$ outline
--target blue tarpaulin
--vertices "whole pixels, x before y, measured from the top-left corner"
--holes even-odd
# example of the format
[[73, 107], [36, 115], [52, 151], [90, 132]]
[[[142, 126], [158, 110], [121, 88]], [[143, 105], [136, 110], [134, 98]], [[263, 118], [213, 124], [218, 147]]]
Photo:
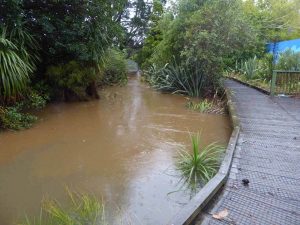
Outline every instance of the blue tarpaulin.
[[267, 44], [267, 52], [272, 53], [276, 52], [280, 53], [285, 51], [289, 49], [293, 50], [295, 52], [300, 52], [300, 39], [293, 39], [295, 40], [282, 41], [275, 43], [271, 43]]
[[286, 51], [286, 50], [290, 49], [295, 52], [300, 52], [300, 39], [293, 39], [295, 40], [282, 41], [274, 43], [270, 43], [266, 46], [268, 54], [269, 53], [271, 53], [275, 55], [275, 60], [277, 60], [279, 54]]

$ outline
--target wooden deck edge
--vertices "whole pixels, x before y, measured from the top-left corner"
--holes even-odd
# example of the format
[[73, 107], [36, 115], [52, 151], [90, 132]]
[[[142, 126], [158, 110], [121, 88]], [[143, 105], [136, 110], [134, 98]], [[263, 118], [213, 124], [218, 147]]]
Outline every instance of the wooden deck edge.
[[270, 91], [268, 91], [264, 89], [251, 84], [245, 82], [235, 78], [231, 77], [227, 77], [227, 78], [235, 81], [246, 86], [250, 87], [259, 91], [264, 94], [269, 95], [270, 95]]
[[193, 197], [189, 203], [182, 208], [179, 212], [167, 225], [188, 225], [192, 223], [197, 216], [206, 205], [214, 196], [227, 180], [229, 175], [230, 170], [235, 149], [239, 135], [240, 129], [240, 123], [236, 112], [236, 108], [232, 100], [233, 94], [229, 89], [226, 89], [227, 102], [232, 123], [234, 129], [232, 133], [222, 162], [218, 172], [197, 194]]

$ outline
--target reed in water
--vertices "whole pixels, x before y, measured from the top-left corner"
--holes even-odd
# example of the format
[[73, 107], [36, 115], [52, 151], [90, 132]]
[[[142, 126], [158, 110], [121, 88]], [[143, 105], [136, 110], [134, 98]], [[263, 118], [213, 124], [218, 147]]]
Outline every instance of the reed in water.
[[104, 204], [94, 197], [95, 196], [74, 192], [72, 192], [67, 189], [70, 205], [69, 203], [69, 207], [62, 207], [58, 201], [54, 200], [43, 200], [41, 211], [39, 217], [31, 219], [26, 216], [24, 222], [21, 222], [20, 225], [81, 225], [85, 224], [90, 225], [103, 225], [107, 224], [105, 219], [104, 212]]
[[217, 144], [215, 142], [201, 148], [200, 143], [200, 137], [199, 133], [191, 136], [192, 148], [191, 152], [184, 149], [180, 150], [177, 159], [177, 168], [181, 173], [185, 182], [186, 182], [193, 187], [197, 187], [205, 183], [211, 179], [217, 172], [219, 166], [221, 155], [224, 151], [224, 147]]

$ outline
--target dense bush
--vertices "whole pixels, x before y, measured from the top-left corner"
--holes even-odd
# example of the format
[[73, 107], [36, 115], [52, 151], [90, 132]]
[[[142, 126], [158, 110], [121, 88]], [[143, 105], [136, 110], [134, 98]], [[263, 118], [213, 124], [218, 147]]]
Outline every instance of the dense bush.
[[228, 69], [231, 70], [236, 74], [238, 74], [243, 75], [246, 80], [260, 79], [261, 80], [268, 81], [271, 79], [273, 70], [273, 55], [267, 53], [262, 57], [260, 59], [255, 56], [246, 60], [240, 62], [236, 61], [235, 68], [233, 69]]
[[44, 108], [48, 99], [47, 96], [43, 96], [39, 95], [36, 91], [32, 90], [29, 90], [26, 96], [23, 96], [23, 99], [18, 100], [17, 102], [12, 105], [8, 106], [0, 106], [0, 128], [7, 129], [15, 130], [19, 130], [31, 127], [33, 124], [37, 119], [37, 117], [26, 112], [26, 111], [31, 110], [38, 110]]
[[[194, 59], [198, 63], [201, 70], [201, 76], [205, 76], [207, 80], [213, 80], [215, 84], [224, 70], [234, 67], [236, 61], [238, 63], [238, 72], [242, 72], [248, 79], [270, 79], [272, 68], [272, 61], [269, 56], [264, 56], [265, 43], [293, 37], [299, 33], [298, 27], [300, 15], [296, 9], [299, 4], [295, 1], [280, 1], [272, 0], [268, 1], [230, 0], [220, 1], [216, 0], [208, 1], [186, 0], [179, 0], [176, 5], [162, 15], [160, 19], [151, 30], [145, 42], [145, 46], [138, 55], [140, 62], [148, 71], [152, 70], [154, 74], [149, 80], [153, 82], [166, 79], [159, 79], [157, 73], [153, 69], [157, 71], [163, 70], [164, 66], [172, 62], [174, 57], [178, 65], [188, 59]], [[209, 88], [216, 87], [208, 82]], [[153, 63], [155, 67], [151, 66]]]
[[100, 70], [102, 73], [102, 83], [106, 84], [121, 83], [125, 83], [127, 80], [127, 61], [126, 61], [124, 53], [119, 50], [114, 48], [109, 48], [106, 52], [104, 59], [100, 65]]
[[[46, 100], [84, 100], [88, 97], [98, 98], [97, 85], [101, 78], [101, 71], [106, 84], [126, 80], [126, 65], [124, 55], [110, 47], [117, 44], [122, 33], [120, 22], [114, 17], [123, 10], [125, 0], [115, 1], [113, 5], [109, 2], [102, 0], [83, 2], [56, 1], [51, 3], [47, 1], [9, 1], [3, 0], [0, 4], [1, 13], [0, 18], [1, 23], [0, 30], [0, 104], [2, 108], [1, 126], [5, 128], [19, 128], [28, 127], [33, 119], [22, 111], [32, 108], [41, 108], [46, 104]], [[104, 64], [99, 66], [100, 61]]]
[[234, 64], [237, 59], [249, 57], [253, 56], [261, 51], [262, 42], [256, 38], [256, 30], [251, 24], [248, 18], [243, 14], [242, 7], [242, 3], [239, 1], [207, 1], [198, 10], [193, 13], [186, 25], [187, 25], [184, 41], [184, 48], [182, 52], [182, 56], [193, 57], [201, 64], [204, 69], [206, 74], [212, 76], [220, 74], [223, 69]]
[[268, 53], [265, 53], [263, 57], [259, 59], [258, 77], [264, 80], [269, 81], [271, 79], [273, 71], [273, 55]]
[[46, 95], [42, 96], [35, 91], [36, 90], [31, 90], [24, 100], [23, 100], [19, 103], [18, 104], [22, 106], [23, 109], [41, 109], [45, 107], [47, 102], [49, 99], [50, 98]]
[[274, 58], [272, 54], [265, 53], [263, 57], [259, 59], [255, 57], [254, 58], [250, 58], [244, 61], [240, 62], [241, 63], [236, 62], [235, 70], [234, 72], [238, 74], [244, 75], [244, 79], [250, 80], [257, 79], [265, 82], [269, 82], [271, 80], [273, 69], [279, 70], [296, 71], [300, 71], [300, 53], [296, 53], [291, 50], [287, 50], [279, 55], [277, 62], [274, 62]]
[[31, 127], [33, 123], [37, 120], [37, 117], [29, 114], [27, 113], [22, 113], [20, 110], [20, 106], [16, 105], [18, 106], [8, 107], [1, 107], [0, 105], [0, 127], [5, 129], [18, 130], [19, 130]]
[[[233, 65], [238, 57], [244, 57], [254, 55], [254, 52], [261, 51], [261, 42], [256, 39], [255, 28], [251, 26], [250, 20], [242, 14], [242, 3], [239, 1], [185, 1], [181, 0], [175, 11], [166, 13], [156, 27], [160, 32], [156, 31], [156, 42], [152, 41], [155, 50], [149, 59], [146, 59], [143, 65], [147, 65], [152, 62], [160, 73], [153, 71], [154, 66], [148, 70], [148, 74], [152, 69], [153, 74], [149, 80], [161, 89], [175, 92], [179, 92], [194, 96], [210, 95], [218, 89], [219, 79], [221, 77], [222, 71], [226, 66]], [[167, 63], [168, 67], [164, 67]], [[176, 60], [176, 63], [171, 63]]]
[[[0, 43], [1, 70], [0, 89], [1, 97], [11, 97], [31, 89], [25, 87], [29, 84], [34, 86], [37, 91], [40, 83], [47, 84], [42, 87], [50, 86], [48, 92], [57, 94], [61, 88], [65, 92], [69, 91], [77, 95], [82, 92], [80, 89], [98, 81], [92, 78], [99, 62], [104, 60], [106, 50], [116, 43], [117, 44], [123, 33], [120, 23], [115, 17], [122, 11], [125, 6], [125, 0], [120, 0], [114, 1], [114, 4], [104, 0], [78, 2], [62, 1], [48, 2], [50, 1], [9, 1], [5, 0], [0, 3], [1, 14], [0, 17], [1, 24], [0, 31], [1, 36]], [[68, 68], [64, 70], [61, 65], [66, 65]], [[80, 65], [74, 65], [74, 61]], [[48, 72], [52, 74], [50, 78]], [[71, 70], [70, 67], [76, 67]], [[58, 75], [61, 70], [62, 74]], [[39, 59], [41, 63], [37, 63]], [[29, 82], [29, 77], [32, 82]]]
[[251, 23], [249, 18], [243, 14], [243, 6], [242, 2], [237, 0], [233, 1], [190, 1], [182, 0], [178, 2], [178, 7], [173, 11], [165, 13], [159, 24], [157, 25], [155, 35], [159, 34], [159, 39], [154, 39], [157, 41], [161, 40], [156, 46], [154, 51], [149, 61], [159, 66], [163, 66], [164, 64], [168, 63], [175, 57], [176, 60], [185, 60], [192, 57], [202, 64], [203, 69], [207, 70], [206, 74], [219, 74], [223, 67], [229, 65], [234, 65], [236, 59], [247, 58], [263, 51], [263, 47], [264, 41], [257, 39], [257, 29]]
[[291, 50], [287, 50], [279, 55], [279, 57], [278, 61], [276, 65], [276, 69], [281, 70], [296, 71], [300, 71], [300, 52], [294, 52]]
[[86, 89], [98, 78], [99, 74], [97, 67], [93, 66], [89, 66], [88, 64], [84, 64], [76, 61], [71, 61], [65, 64], [60, 64], [55, 66], [51, 66], [47, 68], [46, 75], [49, 83], [53, 85], [54, 88], [52, 92], [55, 95], [51, 98], [66, 100], [66, 101], [77, 100], [82, 100], [86, 98]]

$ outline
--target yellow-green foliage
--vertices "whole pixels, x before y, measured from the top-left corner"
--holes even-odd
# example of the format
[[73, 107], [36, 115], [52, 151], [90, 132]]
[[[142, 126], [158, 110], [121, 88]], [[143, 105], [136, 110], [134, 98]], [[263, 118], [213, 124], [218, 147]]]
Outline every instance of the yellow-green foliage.
[[124, 53], [117, 49], [111, 48], [106, 51], [106, 52], [105, 56], [102, 62], [99, 67], [100, 67], [101, 72], [102, 76], [102, 81], [104, 84], [121, 83], [126, 82], [127, 80], [127, 61], [126, 61]]
[[209, 101], [206, 99], [203, 100], [199, 102], [196, 102], [190, 101], [187, 103], [187, 107], [190, 109], [204, 113], [205, 112], [209, 112], [213, 107], [213, 103]]
[[84, 194], [71, 192], [67, 189], [70, 205], [69, 203], [69, 207], [63, 207], [58, 201], [54, 200], [46, 200], [43, 202], [40, 216], [37, 218], [30, 219], [26, 217], [24, 222], [21, 222], [20, 225], [86, 225], [102, 225], [106, 224], [104, 216], [104, 205], [93, 196]]

